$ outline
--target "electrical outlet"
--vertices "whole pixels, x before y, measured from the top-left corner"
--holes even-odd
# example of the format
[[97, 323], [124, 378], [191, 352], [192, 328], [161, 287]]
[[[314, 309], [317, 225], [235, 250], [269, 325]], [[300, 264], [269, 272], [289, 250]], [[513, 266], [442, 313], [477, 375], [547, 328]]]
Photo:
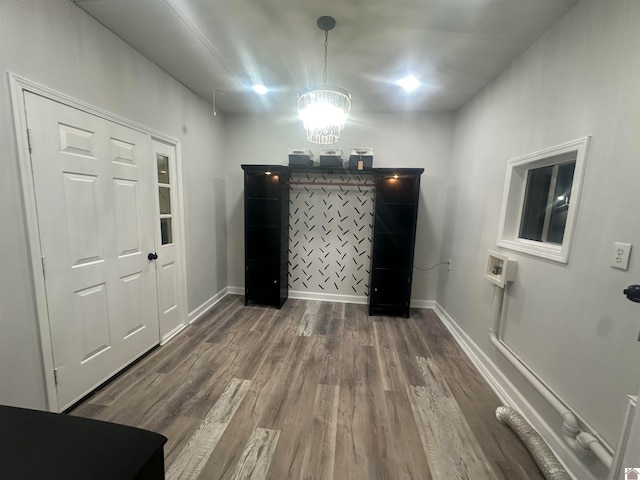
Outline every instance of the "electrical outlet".
[[626, 243], [615, 242], [612, 257], [611, 263], [611, 267], [622, 270], [628, 270], [630, 254], [632, 248], [632, 244]]

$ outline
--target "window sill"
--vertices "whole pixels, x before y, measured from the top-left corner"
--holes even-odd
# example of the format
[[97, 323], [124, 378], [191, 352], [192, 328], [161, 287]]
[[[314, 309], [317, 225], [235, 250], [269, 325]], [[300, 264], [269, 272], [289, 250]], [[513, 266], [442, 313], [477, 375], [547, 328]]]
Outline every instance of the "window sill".
[[568, 264], [568, 248], [565, 246], [552, 244], [519, 239], [502, 239], [498, 242], [498, 246], [535, 256], [560, 263], [564, 264]]

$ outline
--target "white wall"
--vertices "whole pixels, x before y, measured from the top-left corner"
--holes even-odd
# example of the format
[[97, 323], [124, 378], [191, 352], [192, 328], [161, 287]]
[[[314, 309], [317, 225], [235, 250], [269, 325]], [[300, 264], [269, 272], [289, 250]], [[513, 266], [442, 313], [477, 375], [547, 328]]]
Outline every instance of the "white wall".
[[[426, 169], [421, 179], [421, 190], [415, 260], [416, 266], [425, 267], [440, 262], [441, 236], [444, 221], [445, 187], [449, 167], [452, 131], [452, 116], [448, 114], [371, 114], [350, 117], [338, 143], [331, 148], [342, 148], [346, 159], [352, 147], [372, 147], [374, 151], [374, 167], [422, 167]], [[292, 116], [248, 115], [229, 115], [227, 119], [227, 162], [228, 258], [229, 286], [244, 286], [244, 249], [243, 174], [240, 164], [288, 164], [288, 148], [309, 148], [314, 152], [317, 162], [320, 149], [329, 147], [308, 143], [299, 118]], [[414, 271], [412, 298], [418, 300], [434, 300], [437, 292], [438, 273], [436, 269], [429, 272]]]
[[438, 300], [450, 315], [495, 362], [551, 425], [559, 426], [560, 422], [489, 343], [487, 333], [492, 321], [493, 286], [482, 278], [488, 249], [495, 249], [499, 216], [507, 160], [587, 135], [592, 135], [581, 204], [568, 266], [505, 250], [508, 255], [518, 261], [518, 273], [511, 292], [505, 332], [506, 342], [615, 447], [628, 394], [637, 393], [640, 384], [639, 307], [624, 298], [621, 291], [629, 284], [640, 283], [640, 263], [637, 251], [633, 252], [629, 272], [612, 269], [609, 264], [614, 241], [632, 242], [640, 249], [640, 219], [636, 207], [640, 202], [640, 67], [638, 52], [640, 44], [640, 3], [635, 0], [584, 0], [459, 112], [456, 118], [452, 172], [449, 182], [442, 257], [452, 256], [454, 267], [449, 276], [442, 274]]
[[210, 106], [111, 33], [67, 0], [3, 0], [0, 4], [0, 135], [3, 150], [0, 180], [0, 216], [2, 233], [0, 242], [0, 403], [39, 408], [47, 408], [45, 393], [23, 205], [19, 168], [6, 70], [182, 140], [182, 151], [186, 213], [188, 304], [189, 310], [196, 308], [226, 286], [226, 216], [223, 161], [224, 145], [224, 117], [212, 117]]

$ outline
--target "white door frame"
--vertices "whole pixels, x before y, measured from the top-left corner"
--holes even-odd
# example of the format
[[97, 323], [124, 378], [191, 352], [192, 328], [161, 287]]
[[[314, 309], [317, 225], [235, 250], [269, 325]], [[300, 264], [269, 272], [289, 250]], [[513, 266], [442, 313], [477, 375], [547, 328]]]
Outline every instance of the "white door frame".
[[[155, 186], [156, 190], [156, 203], [157, 201], [157, 184], [158, 184], [156, 164], [156, 156], [157, 150], [153, 142], [158, 142], [163, 143], [173, 149], [175, 166], [175, 185], [172, 180], [172, 190], [175, 190], [175, 197], [177, 201], [175, 214], [173, 218], [175, 227], [173, 234], [177, 241], [177, 255], [180, 269], [179, 274], [180, 282], [178, 286], [178, 299], [179, 315], [183, 322], [173, 330], [162, 335], [162, 328], [161, 333], [160, 344], [164, 345], [188, 325], [187, 291], [186, 284], [186, 254], [185, 250], [186, 242], [184, 224], [184, 202], [182, 184], [182, 167], [180, 150], [180, 144], [168, 141], [164, 139], [151, 134], [153, 158]], [[160, 231], [159, 221], [155, 221], [156, 252], [161, 250]], [[158, 303], [161, 304], [161, 299], [160, 292], [158, 292]], [[156, 261], [156, 269], [158, 264]]]
[[[178, 203], [180, 238], [182, 245], [180, 256], [183, 270], [182, 283], [180, 292], [185, 302], [187, 297], [185, 238], [183, 200], [181, 151], [180, 140], [52, 89], [10, 72], [7, 72], [10, 87], [17, 151], [19, 162], [28, 239], [37, 316], [48, 410], [58, 412], [59, 408], [54, 373], [53, 350], [50, 334], [46, 295], [35, 194], [27, 129], [27, 121], [24, 103], [24, 92], [31, 92], [46, 98], [149, 135], [153, 139], [162, 141], [175, 146], [177, 175], [176, 182]], [[185, 324], [187, 320], [185, 312], [181, 312], [185, 317]]]

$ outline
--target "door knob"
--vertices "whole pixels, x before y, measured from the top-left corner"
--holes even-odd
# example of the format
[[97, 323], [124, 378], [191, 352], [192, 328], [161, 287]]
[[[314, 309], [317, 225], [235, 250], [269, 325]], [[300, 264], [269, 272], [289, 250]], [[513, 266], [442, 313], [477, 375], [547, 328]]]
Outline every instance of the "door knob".
[[157, 253], [153, 252], [155, 253], [149, 253], [147, 257], [149, 261], [156, 260], [158, 257]]
[[630, 285], [628, 288], [623, 291], [623, 294], [627, 296], [628, 299], [634, 302], [640, 303], [640, 285]]

